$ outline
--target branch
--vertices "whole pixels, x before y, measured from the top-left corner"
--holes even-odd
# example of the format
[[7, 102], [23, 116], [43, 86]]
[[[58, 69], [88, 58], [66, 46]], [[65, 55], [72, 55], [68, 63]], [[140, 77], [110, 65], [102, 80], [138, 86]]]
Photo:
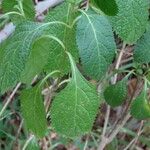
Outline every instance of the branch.
[[35, 7], [36, 13], [36, 17], [40, 15], [48, 9], [53, 7], [57, 5], [62, 2], [64, 1], [62, 0], [45, 0], [47, 1], [39, 2]]

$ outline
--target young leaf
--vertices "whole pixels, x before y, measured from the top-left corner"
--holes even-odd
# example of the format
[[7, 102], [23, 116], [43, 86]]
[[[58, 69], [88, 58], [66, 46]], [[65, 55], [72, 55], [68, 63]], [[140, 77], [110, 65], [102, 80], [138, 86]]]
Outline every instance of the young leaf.
[[70, 54], [68, 54], [70, 59], [72, 71], [72, 78], [70, 82], [65, 89], [60, 92], [55, 98], [52, 104], [51, 110], [50, 112], [51, 116], [52, 126], [57, 132], [65, 136], [73, 138], [77, 136], [79, 136], [88, 132], [90, 132], [91, 129], [98, 110], [99, 105], [100, 101], [96, 91], [96, 88], [85, 79], [84, 78], [78, 70], [72, 57]]
[[94, 13], [90, 11], [88, 12], [83, 12], [83, 13], [77, 25], [77, 34], [76, 39], [79, 50], [79, 52], [83, 66], [84, 69], [87, 74], [93, 78], [99, 80], [106, 72], [113, 59], [115, 54], [116, 46], [114, 40], [112, 29], [109, 23], [105, 17], [97, 14], [92, 14]]
[[111, 16], [115, 16], [118, 12], [118, 8], [115, 0], [91, 0], [91, 1], [94, 5], [98, 7], [107, 15]]
[[134, 59], [136, 62], [143, 63], [149, 63], [150, 61], [150, 28], [138, 42], [136, 45], [134, 52]]
[[[57, 42], [53, 40], [47, 45], [47, 49], [48, 47], [50, 49], [49, 54], [48, 64], [44, 67], [47, 72], [51, 72], [55, 70], [60, 70], [62, 75], [67, 74], [70, 70], [69, 60], [65, 52], [66, 51], [65, 50], [69, 52], [73, 55], [76, 61], [78, 61], [78, 53], [76, 44], [75, 39], [75, 27], [69, 28], [65, 27], [67, 26], [57, 25], [58, 26], [54, 25], [52, 27], [46, 31], [46, 34], [53, 35], [59, 39], [61, 40], [64, 45], [65, 49]], [[78, 15], [75, 11], [74, 6], [73, 8], [72, 4], [64, 2], [64, 3], [54, 9], [55, 10], [50, 11], [45, 20], [45, 22], [58, 21], [64, 22], [70, 26], [71, 26], [74, 20], [77, 16]]]
[[143, 92], [132, 102], [131, 109], [131, 114], [134, 118], [139, 119], [146, 119], [150, 117], [150, 104], [148, 102], [146, 97], [145, 96], [145, 92]]
[[111, 85], [106, 88], [104, 92], [104, 97], [107, 103], [113, 107], [119, 106], [123, 103], [126, 98], [127, 94], [127, 87], [126, 82], [128, 82], [124, 79], [125, 80], [120, 81], [114, 85]]
[[22, 91], [20, 98], [21, 98], [21, 106], [23, 117], [24, 117], [27, 128], [31, 131], [37, 136], [39, 137], [43, 137], [45, 135], [47, 127], [46, 116], [45, 110], [44, 109], [44, 105], [42, 101], [41, 88], [40, 90], [39, 86], [36, 86], [36, 87]]
[[117, 15], [117, 16], [112, 17], [108, 17], [111, 22], [114, 29], [119, 36], [120, 37], [121, 37], [123, 41], [129, 44], [135, 43], [143, 34], [146, 28], [148, 21], [148, 15], [149, 17], [148, 8], [148, 0], [116, 0], [118, 7], [119, 11]]

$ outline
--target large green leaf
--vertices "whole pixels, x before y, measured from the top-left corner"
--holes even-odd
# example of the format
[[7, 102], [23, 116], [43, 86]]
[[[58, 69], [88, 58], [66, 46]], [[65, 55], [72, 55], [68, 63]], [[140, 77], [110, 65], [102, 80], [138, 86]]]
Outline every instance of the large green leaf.
[[138, 42], [135, 47], [134, 52], [134, 59], [136, 62], [143, 63], [149, 63], [150, 61], [150, 28]]
[[145, 92], [144, 91], [132, 102], [131, 109], [131, 114], [134, 118], [141, 119], [145, 119], [150, 118], [150, 105], [147, 99], [147, 96], [145, 96]]
[[77, 28], [77, 34], [76, 38], [79, 49], [79, 51], [81, 59], [85, 72], [89, 75], [95, 79], [99, 80], [106, 72], [114, 57], [116, 48], [113, 35], [112, 29], [109, 23], [105, 17], [94, 13], [90, 11], [88, 12], [83, 12], [83, 13], [78, 23]]
[[3, 43], [0, 48], [1, 57], [0, 62], [0, 92], [3, 93], [7, 90], [13, 87], [17, 82], [20, 78], [21, 72], [24, 70], [26, 61], [30, 54], [30, 49], [34, 41], [43, 34], [45, 28], [49, 27], [49, 24], [52, 24], [50, 23], [45, 24], [29, 22], [26, 21], [18, 25], [15, 32], [7, 42], [6, 41], [3, 47]]
[[46, 115], [43, 102], [42, 101], [41, 88], [40, 90], [39, 86], [36, 86], [36, 87], [22, 91], [20, 98], [21, 98], [21, 106], [23, 117], [24, 117], [27, 128], [31, 131], [37, 136], [39, 137], [43, 137], [45, 135], [47, 127], [46, 116]]
[[[68, 73], [68, 72], [70, 69], [69, 60], [65, 52], [66, 51], [70, 52], [75, 58], [77, 61], [78, 59], [78, 53], [76, 44], [75, 39], [75, 27], [69, 28], [66, 27], [61, 25], [55, 25], [45, 32], [48, 34], [53, 35], [62, 41], [65, 47], [65, 51], [63, 48], [59, 43], [53, 40], [51, 42], [47, 43], [47, 48], [51, 49], [49, 52], [49, 56], [48, 63], [45, 68], [46, 71], [51, 72], [55, 70], [60, 70], [62, 75]], [[61, 21], [71, 26], [72, 25], [74, 20], [77, 16], [78, 15], [75, 10], [73, 5], [69, 3], [64, 3], [62, 4], [54, 9], [55, 10], [50, 11], [45, 20], [45, 22], [57, 21]]]
[[120, 37], [121, 37], [124, 42], [131, 44], [136, 42], [143, 34], [146, 28], [146, 26], [148, 22], [148, 15], [149, 17], [148, 8], [148, 0], [116, 0], [118, 7], [119, 11], [117, 15], [118, 16], [111, 17], [109, 18], [111, 22], [114, 29], [119, 36]]
[[88, 132], [90, 132], [91, 129], [97, 113], [100, 101], [100, 100], [97, 94], [96, 89], [94, 86], [84, 79], [84, 78], [78, 70], [73, 59], [71, 55], [69, 54], [71, 64], [72, 72], [72, 77], [70, 82], [65, 89], [58, 93], [53, 101], [50, 113], [51, 115], [52, 127], [59, 133], [68, 137], [74, 137], [79, 136]]
[[117, 14], [118, 12], [118, 8], [115, 0], [91, 0], [92, 3], [96, 6], [100, 8], [106, 15], [113, 16]]
[[119, 106], [123, 103], [126, 98], [127, 94], [127, 84], [126, 86], [127, 80], [124, 79], [124, 80], [118, 82], [114, 85], [111, 85], [106, 88], [104, 92], [104, 96], [107, 103], [113, 107]]

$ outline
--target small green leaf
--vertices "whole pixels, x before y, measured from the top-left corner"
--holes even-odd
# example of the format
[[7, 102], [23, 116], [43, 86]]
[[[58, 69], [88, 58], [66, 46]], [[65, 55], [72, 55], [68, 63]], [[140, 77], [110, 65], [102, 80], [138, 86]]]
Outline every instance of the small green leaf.
[[137, 43], [134, 50], [134, 59], [136, 62], [143, 63], [149, 63], [150, 61], [150, 28], [144, 35]]
[[149, 12], [148, 14], [149, 3], [148, 0], [116, 0], [118, 7], [119, 11], [117, 15], [113, 17], [108, 17], [114, 29], [119, 36], [120, 37], [121, 37], [123, 41], [129, 44], [133, 44], [134, 43], [142, 36], [145, 31], [148, 21]]
[[123, 80], [118, 82], [114, 85], [111, 85], [106, 88], [104, 92], [104, 97], [107, 103], [113, 107], [115, 107], [119, 106], [123, 103], [126, 98], [127, 94], [127, 86], [126, 84], [127, 82], [124, 78]]
[[115, 0], [91, 0], [92, 4], [93, 4], [98, 7], [107, 15], [111, 16], [115, 16], [118, 12], [118, 8]]
[[53, 101], [50, 113], [51, 114], [52, 126], [57, 132], [65, 136], [73, 138], [77, 136], [80, 136], [86, 133], [90, 132], [91, 129], [97, 113], [100, 101], [99, 97], [94, 86], [87, 81], [86, 81], [77, 68], [74, 61], [73, 60], [72, 55], [68, 54], [70, 59], [72, 71], [72, 77], [70, 82], [65, 89], [58, 93]]
[[93, 78], [99, 80], [104, 76], [115, 55], [116, 46], [114, 40], [112, 29], [109, 23], [105, 17], [94, 13], [90, 11], [88, 12], [84, 12], [83, 10], [83, 14], [78, 22], [77, 29], [77, 34], [76, 39], [79, 50], [79, 52], [83, 66], [84, 69], [87, 74]]
[[132, 102], [131, 109], [131, 114], [134, 118], [139, 119], [145, 119], [150, 118], [150, 105], [146, 97], [145, 98], [145, 93], [144, 91]]
[[46, 115], [43, 102], [42, 100], [41, 89], [39, 86], [36, 86], [36, 87], [22, 91], [20, 98], [21, 98], [21, 106], [23, 117], [24, 117], [27, 128], [31, 131], [37, 136], [39, 137], [43, 137], [45, 135], [47, 127], [46, 116]]

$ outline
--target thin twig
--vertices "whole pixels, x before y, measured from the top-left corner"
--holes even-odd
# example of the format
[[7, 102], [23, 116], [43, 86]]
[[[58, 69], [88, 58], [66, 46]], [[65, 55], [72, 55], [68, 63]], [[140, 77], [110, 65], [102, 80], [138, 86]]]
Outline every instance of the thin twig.
[[22, 119], [18, 129], [15, 137], [16, 137], [15, 142], [17, 144], [20, 133], [23, 125], [24, 120]]
[[34, 135], [30, 135], [28, 139], [25, 143], [22, 149], [22, 150], [26, 150], [27, 147], [34, 137]]
[[[144, 123], [144, 121], [141, 121], [140, 127], [138, 131], [137, 136], [136, 135], [134, 139], [132, 139], [132, 141], [123, 150], [128, 150], [131, 147], [132, 150], [134, 148], [135, 144], [137, 141], [140, 135], [142, 134], [143, 130], [142, 131], [143, 123]], [[132, 147], [131, 146], [132, 146]]]
[[142, 130], [144, 123], [143, 119], [140, 124], [140, 126], [136, 137], [135, 138], [135, 139], [131, 148], [131, 150], [133, 150], [136, 145], [137, 142], [140, 136], [143, 132], [145, 130]]
[[86, 140], [83, 150], [86, 150], [88, 146], [89, 136], [86, 138]]
[[7, 100], [2, 109], [0, 112], [0, 118], [1, 118], [5, 110], [9, 104], [16, 93], [21, 85], [21, 81], [20, 84], [19, 82], [15, 88], [12, 93]]
[[128, 112], [127, 114], [123, 119], [120, 124], [117, 125], [117, 126], [109, 137], [108, 139], [108, 143], [107, 143], [108, 145], [111, 141], [112, 143], [112, 141], [116, 136], [122, 127], [124, 126], [131, 116]]

